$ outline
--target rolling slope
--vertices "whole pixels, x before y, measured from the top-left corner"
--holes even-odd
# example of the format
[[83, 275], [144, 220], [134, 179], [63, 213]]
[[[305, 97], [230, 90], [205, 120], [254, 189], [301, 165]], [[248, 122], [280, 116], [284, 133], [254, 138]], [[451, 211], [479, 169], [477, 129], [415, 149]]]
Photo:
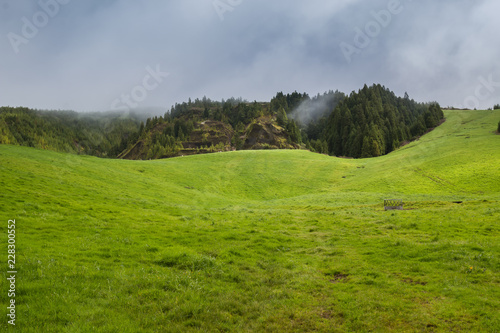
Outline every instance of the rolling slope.
[[[17, 301], [17, 332], [146, 331], [196, 332], [201, 331], [385, 331], [495, 331], [500, 329], [497, 312], [500, 305], [500, 240], [500, 135], [494, 134], [500, 115], [498, 111], [445, 111], [447, 122], [418, 140], [384, 157], [357, 160], [336, 158], [298, 150], [230, 152], [153, 161], [131, 161], [102, 159], [4, 145], [0, 145], [0, 206], [3, 220], [16, 219]], [[382, 204], [384, 198], [403, 198], [407, 209], [400, 212], [384, 212]], [[2, 290], [0, 301], [7, 305], [7, 293]], [[6, 241], [6, 227], [1, 232]], [[1, 264], [5, 276], [8, 268]], [[5, 306], [0, 314], [6, 317]]]

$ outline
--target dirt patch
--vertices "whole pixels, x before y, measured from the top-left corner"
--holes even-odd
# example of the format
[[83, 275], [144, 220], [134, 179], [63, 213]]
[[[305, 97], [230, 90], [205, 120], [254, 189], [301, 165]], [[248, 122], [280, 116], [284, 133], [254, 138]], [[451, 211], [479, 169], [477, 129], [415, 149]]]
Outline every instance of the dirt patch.
[[321, 313], [320, 316], [325, 319], [331, 319], [333, 316], [331, 311], [325, 311]]
[[329, 282], [334, 283], [339, 283], [346, 280], [349, 276], [348, 274], [338, 273], [333, 276], [333, 279], [330, 279]]
[[403, 282], [413, 285], [421, 285], [423, 286], [427, 285], [427, 282], [420, 281], [414, 280], [410, 278], [406, 278], [402, 280]]

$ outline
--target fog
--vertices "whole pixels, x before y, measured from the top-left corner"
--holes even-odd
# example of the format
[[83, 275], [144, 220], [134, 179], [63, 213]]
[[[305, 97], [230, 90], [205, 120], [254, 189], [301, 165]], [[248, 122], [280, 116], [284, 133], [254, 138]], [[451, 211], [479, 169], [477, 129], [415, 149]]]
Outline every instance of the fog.
[[42, 109], [71, 109], [79, 111], [103, 111], [113, 109], [170, 108], [172, 104], [206, 96], [215, 100], [240, 96], [248, 100], [268, 101], [278, 92], [306, 92], [312, 96], [330, 90], [338, 90], [348, 93], [367, 84], [379, 83], [401, 95], [406, 91], [418, 102], [437, 101], [444, 106], [488, 108], [500, 102], [500, 39], [496, 17], [500, 11], [500, 2], [492, 0], [443, 0], [336, 1], [329, 3], [322, 1], [205, 0], [128, 2], [119, 0], [97, 1], [54, 0], [24, 1], [4, 0], [0, 6], [0, 106], [24, 106]]

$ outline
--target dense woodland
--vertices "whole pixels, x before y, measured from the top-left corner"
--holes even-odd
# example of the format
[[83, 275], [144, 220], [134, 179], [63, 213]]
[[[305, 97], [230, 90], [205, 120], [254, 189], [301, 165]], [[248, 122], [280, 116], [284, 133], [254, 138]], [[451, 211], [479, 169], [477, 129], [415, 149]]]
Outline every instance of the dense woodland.
[[232, 98], [216, 102], [205, 97], [174, 105], [165, 115], [150, 117], [143, 123], [138, 116], [112, 113], [82, 115], [74, 112], [29, 110], [25, 108], [0, 107], [0, 143], [21, 145], [45, 149], [106, 157], [117, 157], [140, 159], [150, 159], [170, 157], [181, 155], [243, 149], [267, 149], [300, 148], [331, 155], [359, 158], [380, 156], [399, 148], [402, 144], [420, 136], [430, 129], [438, 126], [445, 116], [437, 103], [417, 103], [407, 95], [400, 97], [379, 84], [369, 87], [365, 85], [362, 89], [349, 95], [336, 91], [331, 91], [311, 97], [305, 93], [294, 92], [290, 94], [279, 93], [267, 103]]
[[321, 139], [327, 142], [329, 154], [337, 156], [347, 156], [357, 158], [372, 157], [386, 154], [398, 148], [403, 143], [419, 137], [430, 129], [439, 125], [444, 116], [440, 106], [436, 103], [425, 104], [413, 102], [406, 93], [404, 98], [396, 97], [394, 93], [379, 85], [375, 85], [369, 88], [367, 86], [342, 101], [329, 116], [321, 135]]
[[103, 157], [115, 157], [126, 148], [129, 141], [135, 142], [138, 137], [139, 121], [138, 116], [113, 113], [103, 113], [81, 114], [70, 111], [40, 111], [24, 108], [0, 107], [0, 144], [12, 144], [56, 151], [98, 156]]

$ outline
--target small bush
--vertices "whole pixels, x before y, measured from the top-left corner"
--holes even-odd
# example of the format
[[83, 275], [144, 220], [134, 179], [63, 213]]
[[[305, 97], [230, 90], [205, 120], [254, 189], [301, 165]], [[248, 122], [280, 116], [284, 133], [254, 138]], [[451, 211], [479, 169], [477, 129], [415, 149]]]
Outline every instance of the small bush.
[[497, 105], [494, 105], [493, 109], [496, 109], [494, 110], [499, 109], [500, 109], [500, 104], [495, 104]]

